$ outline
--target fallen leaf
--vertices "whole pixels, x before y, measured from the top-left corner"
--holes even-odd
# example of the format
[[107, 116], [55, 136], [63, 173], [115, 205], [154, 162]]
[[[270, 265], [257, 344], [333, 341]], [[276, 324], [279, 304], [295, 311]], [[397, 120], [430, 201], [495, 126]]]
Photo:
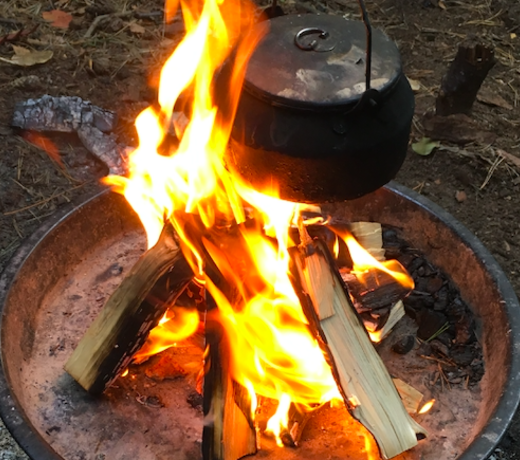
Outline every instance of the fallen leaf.
[[22, 46], [12, 45], [13, 50], [15, 54], [19, 56], [26, 55], [30, 54], [31, 52], [30, 50], [23, 47]]
[[412, 144], [413, 151], [420, 155], [425, 156], [429, 155], [435, 148], [439, 147], [440, 143], [439, 141], [432, 141], [429, 137], [424, 137], [419, 141]]
[[12, 46], [16, 54], [9, 59], [1, 57], [0, 58], [1, 61], [20, 66], [24, 67], [28, 67], [33, 66], [38, 64], [42, 64], [50, 60], [53, 55], [53, 51], [49, 50], [37, 51], [31, 51], [21, 47]]
[[464, 202], [467, 198], [467, 193], [466, 195], [465, 191], [457, 191], [455, 195], [456, 200], [460, 203]]
[[61, 10], [52, 10], [41, 13], [44, 20], [51, 23], [50, 26], [63, 29], [68, 29], [69, 25], [73, 18], [71, 14]]
[[144, 34], [146, 30], [144, 27], [134, 22], [130, 24], [129, 29], [132, 33], [139, 34]]

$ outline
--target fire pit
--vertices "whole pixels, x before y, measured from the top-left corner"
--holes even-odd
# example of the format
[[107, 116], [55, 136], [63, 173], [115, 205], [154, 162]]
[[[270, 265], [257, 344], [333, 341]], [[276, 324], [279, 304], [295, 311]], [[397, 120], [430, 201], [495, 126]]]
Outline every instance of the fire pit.
[[[37, 231], [18, 251], [0, 280], [0, 303], [2, 310], [1, 340], [3, 372], [0, 377], [0, 414], [13, 435], [34, 460], [126, 458], [153, 459], [199, 459], [203, 414], [185, 401], [194, 395], [185, 379], [158, 384], [143, 375], [133, 374], [121, 379], [100, 399], [90, 397], [62, 370], [62, 366], [110, 293], [120, 281], [117, 275], [131, 266], [145, 248], [144, 235], [138, 220], [122, 197], [113, 193], [101, 192], [77, 207], [65, 209]], [[422, 252], [433, 263], [448, 273], [475, 314], [483, 347], [486, 371], [481, 383], [481, 400], [474, 414], [468, 407], [467, 428], [458, 439], [449, 439], [449, 433], [461, 420], [442, 421], [446, 431], [432, 432], [429, 439], [421, 443], [420, 449], [406, 453], [404, 459], [415, 459], [420, 451], [425, 459], [452, 458], [471, 460], [486, 459], [505, 431], [518, 405], [519, 358], [515, 352], [520, 345], [518, 300], [501, 270], [479, 241], [450, 216], [427, 200], [400, 186], [394, 184], [355, 201], [328, 205], [327, 211], [351, 221], [361, 220], [376, 221], [402, 228], [403, 237]], [[333, 453], [341, 458], [343, 445], [331, 449], [328, 438], [308, 443], [307, 449], [276, 451], [276, 458], [314, 458]], [[187, 359], [196, 352], [194, 348], [187, 347], [179, 351]], [[268, 452], [260, 451], [258, 458], [266, 458]], [[366, 453], [360, 453], [359, 458], [366, 458]]]

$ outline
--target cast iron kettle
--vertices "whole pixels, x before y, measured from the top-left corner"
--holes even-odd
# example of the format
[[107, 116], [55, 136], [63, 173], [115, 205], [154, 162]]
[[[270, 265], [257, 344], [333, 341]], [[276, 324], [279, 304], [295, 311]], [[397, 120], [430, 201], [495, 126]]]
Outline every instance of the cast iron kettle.
[[382, 31], [371, 29], [361, 0], [364, 22], [347, 20], [341, 17], [328, 15], [290, 15], [277, 17], [269, 21], [269, 31], [255, 51], [250, 60], [232, 132], [226, 160], [228, 166], [259, 191], [276, 184], [281, 199], [313, 203], [354, 199], [377, 189], [395, 177], [405, 158], [414, 110], [414, 97], [410, 86], [403, 73], [397, 47]]

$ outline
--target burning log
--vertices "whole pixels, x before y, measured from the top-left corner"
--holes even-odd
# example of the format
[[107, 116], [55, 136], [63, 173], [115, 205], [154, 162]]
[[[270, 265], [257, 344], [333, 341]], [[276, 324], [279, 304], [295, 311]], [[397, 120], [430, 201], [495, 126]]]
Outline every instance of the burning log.
[[83, 337], [65, 365], [65, 370], [86, 390], [92, 394], [101, 394], [129, 365], [133, 356], [145, 342], [150, 331], [156, 326], [170, 304], [178, 297], [193, 277], [193, 273], [174, 239], [174, 231], [171, 224], [166, 224], [157, 244], [142, 256], [106, 303], [99, 315]]
[[213, 315], [217, 312], [216, 306], [212, 297], [207, 293], [206, 297], [209, 311], [206, 326], [206, 342], [207, 348], [205, 358], [204, 396], [203, 408], [205, 417], [202, 448], [204, 460], [237, 460], [247, 455], [255, 454], [257, 450], [256, 431], [254, 426], [251, 399], [246, 389], [231, 378], [230, 367], [230, 349], [223, 327]]
[[299, 251], [292, 255], [295, 290], [298, 294], [312, 332], [316, 336], [331, 367], [349, 412], [371, 432], [377, 443], [384, 459], [391, 458], [417, 445], [417, 440], [426, 436], [426, 431], [409, 416], [385, 366], [371, 342], [360, 318], [350, 300], [346, 286], [343, 282], [327, 247], [319, 241], [312, 241], [302, 228], [302, 244]]

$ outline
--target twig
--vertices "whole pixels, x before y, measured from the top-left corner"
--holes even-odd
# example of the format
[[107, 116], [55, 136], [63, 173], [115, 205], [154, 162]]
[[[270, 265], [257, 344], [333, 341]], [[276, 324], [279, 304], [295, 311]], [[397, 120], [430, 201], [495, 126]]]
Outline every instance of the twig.
[[90, 38], [93, 34], [98, 26], [106, 19], [113, 17], [126, 17], [136, 13], [133, 11], [126, 11], [128, 12], [116, 13], [111, 13], [97, 16], [93, 21], [83, 37], [85, 39]]
[[480, 190], [484, 189], [486, 185], [487, 185], [493, 174], [499, 165], [504, 161], [504, 157], [500, 156], [497, 156], [497, 157], [489, 169], [486, 177], [484, 181], [480, 187]]
[[448, 366], [455, 366], [455, 363], [453, 362], [448, 361], [444, 360], [434, 357], [423, 355], [419, 355], [419, 357], [420, 357], [427, 360], [434, 361], [438, 363], [444, 364]]

